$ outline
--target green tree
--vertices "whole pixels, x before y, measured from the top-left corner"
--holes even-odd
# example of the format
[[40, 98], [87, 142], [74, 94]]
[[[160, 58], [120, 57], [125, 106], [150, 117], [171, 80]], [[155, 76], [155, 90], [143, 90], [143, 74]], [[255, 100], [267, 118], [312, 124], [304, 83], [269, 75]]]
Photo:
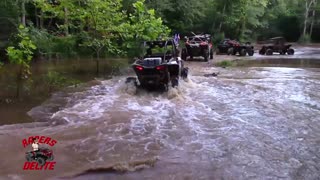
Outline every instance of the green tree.
[[23, 84], [23, 80], [29, 78], [27, 77], [31, 74], [29, 70], [30, 68], [30, 63], [33, 57], [33, 52], [36, 48], [36, 47], [31, 40], [28, 35], [28, 33], [29, 29], [24, 27], [25, 26], [21, 25], [19, 27], [19, 32], [17, 35], [17, 42], [18, 42], [16, 46], [10, 46], [6, 49], [10, 62], [11, 63], [19, 65], [19, 70], [17, 74], [17, 87], [16, 96], [19, 97], [20, 91], [21, 88]]
[[[142, 41], [155, 40], [159, 38], [165, 38], [169, 36], [170, 31], [168, 27], [163, 24], [163, 20], [159, 17], [156, 17], [155, 10], [153, 9], [148, 9], [144, 3], [144, 0], [139, 0], [133, 4], [134, 12], [130, 14], [128, 18], [128, 22], [122, 24], [120, 27], [122, 34], [121, 34], [123, 41], [123, 45], [126, 50], [131, 50], [136, 48], [134, 47], [139, 47], [139, 45]], [[138, 54], [133, 54], [136, 55]]]

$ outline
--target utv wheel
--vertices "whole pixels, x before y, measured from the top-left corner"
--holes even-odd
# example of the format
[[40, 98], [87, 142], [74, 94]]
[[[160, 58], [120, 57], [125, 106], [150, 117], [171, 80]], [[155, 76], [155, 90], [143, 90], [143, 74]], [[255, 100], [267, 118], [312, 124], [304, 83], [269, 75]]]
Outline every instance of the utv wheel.
[[178, 78], [174, 78], [171, 80], [171, 84], [173, 88], [177, 86], [178, 86], [179, 83]]
[[248, 54], [249, 56], [253, 56], [254, 55], [254, 51], [255, 50], [252, 49], [248, 50]]
[[49, 161], [53, 161], [54, 159], [54, 155], [51, 155], [47, 160]]
[[240, 54], [240, 56], [246, 56], [247, 52], [246, 49], [241, 49]]
[[271, 49], [267, 49], [266, 54], [266, 55], [270, 56], [273, 55], [273, 50]]
[[208, 50], [204, 50], [204, 55], [203, 56], [206, 63], [208, 60], [208, 55], [209, 57]]
[[181, 58], [182, 60], [186, 61], [187, 59], [187, 54], [186, 49], [183, 49], [182, 51]]
[[40, 157], [38, 157], [37, 160], [38, 165], [43, 166], [44, 166], [46, 162], [44, 158]]
[[136, 87], [137, 85], [137, 78], [135, 77], [129, 77], [127, 78], [125, 83], [128, 84], [133, 83]]
[[181, 77], [185, 79], [188, 77], [188, 68], [183, 68], [182, 72], [181, 73]]
[[229, 48], [227, 54], [229, 55], [233, 55], [235, 51], [234, 52], [234, 48]]
[[287, 54], [290, 55], [294, 55], [294, 49], [290, 49], [292, 48], [288, 49]]
[[265, 53], [266, 53], [264, 49], [260, 49], [262, 50], [259, 50], [259, 54], [261, 55], [265, 55]]
[[211, 49], [210, 52], [210, 58], [212, 61], [213, 57], [213, 49]]
[[26, 160], [29, 162], [31, 162], [33, 159], [31, 155], [27, 154], [26, 156]]

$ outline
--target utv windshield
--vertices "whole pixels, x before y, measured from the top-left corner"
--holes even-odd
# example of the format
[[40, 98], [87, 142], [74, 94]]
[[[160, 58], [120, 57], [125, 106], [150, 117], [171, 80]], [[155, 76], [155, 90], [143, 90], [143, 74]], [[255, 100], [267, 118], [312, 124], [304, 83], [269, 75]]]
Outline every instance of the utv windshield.
[[149, 56], [164, 56], [165, 54], [168, 55], [173, 53], [174, 46], [173, 42], [169, 41], [151, 41], [149, 42], [144, 42], [144, 50], [146, 51], [146, 55]]

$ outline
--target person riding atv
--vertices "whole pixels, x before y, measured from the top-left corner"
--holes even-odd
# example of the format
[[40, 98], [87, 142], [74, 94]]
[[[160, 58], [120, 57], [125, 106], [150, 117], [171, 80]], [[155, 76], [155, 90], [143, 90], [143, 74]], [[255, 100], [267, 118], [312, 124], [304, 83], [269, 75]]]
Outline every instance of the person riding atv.
[[33, 160], [37, 161], [40, 166], [41, 166], [45, 165], [46, 161], [53, 161], [54, 159], [53, 151], [47, 148], [40, 148], [36, 151], [30, 151], [26, 152], [26, 159], [28, 162], [35, 161]]
[[187, 78], [188, 74], [188, 68], [185, 68], [183, 61], [179, 56], [178, 48], [176, 44], [172, 38], [167, 40], [144, 41], [143, 46], [143, 56], [135, 61], [132, 65], [133, 70], [136, 74], [136, 77], [127, 77], [126, 83], [133, 82], [137, 86], [149, 90], [168, 90], [169, 86], [176, 87], [179, 83], [180, 77]]

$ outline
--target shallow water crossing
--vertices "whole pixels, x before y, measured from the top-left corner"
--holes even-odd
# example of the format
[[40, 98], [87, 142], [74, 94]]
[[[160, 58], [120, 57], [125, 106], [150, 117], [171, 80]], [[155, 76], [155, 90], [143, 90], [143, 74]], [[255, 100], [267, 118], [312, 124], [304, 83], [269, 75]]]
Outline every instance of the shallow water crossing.
[[[124, 85], [125, 77], [119, 77], [104, 81], [97, 85], [74, 91], [64, 91], [54, 94], [52, 98], [30, 111], [29, 115], [40, 122], [27, 124], [0, 126], [0, 143], [7, 144], [7, 148], [0, 148], [1, 160], [0, 177], [4, 179], [25, 179], [73, 177], [72, 179], [232, 179], [317, 179], [320, 175], [320, 69], [280, 68], [236, 68], [224, 69], [191, 67], [192, 74], [187, 82], [183, 81], [178, 89], [172, 89], [167, 93], [151, 93], [140, 90], [136, 93]], [[57, 139], [58, 143], [53, 149], [57, 162], [55, 170], [43, 173], [35, 171], [27, 172], [22, 170], [25, 149], [21, 146], [21, 140], [31, 135], [44, 135]], [[220, 71], [219, 77], [204, 77], [203, 74]], [[78, 176], [73, 176], [84, 172], [89, 172]]]

